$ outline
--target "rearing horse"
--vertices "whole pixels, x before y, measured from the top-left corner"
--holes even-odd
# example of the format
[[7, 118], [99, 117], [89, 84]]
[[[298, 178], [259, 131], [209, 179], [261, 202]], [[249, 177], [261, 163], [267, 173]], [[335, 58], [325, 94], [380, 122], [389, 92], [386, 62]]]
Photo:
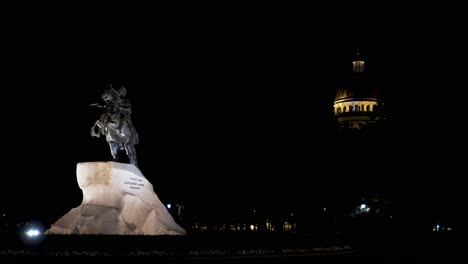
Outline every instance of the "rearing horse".
[[[105, 107], [98, 104], [92, 104], [93, 106], [97, 106], [101, 108], [106, 108], [106, 110], [94, 124], [91, 128], [91, 136], [99, 138], [101, 134], [105, 136], [106, 140], [109, 144], [112, 156], [114, 161], [118, 160], [117, 154], [119, 150], [125, 150], [127, 155], [129, 158], [131, 163], [138, 167], [137, 162], [136, 151], [134, 145], [138, 143], [138, 134], [133, 125], [130, 118], [131, 111], [130, 108], [130, 104], [126, 99], [122, 100], [126, 93], [124, 86], [118, 92], [110, 86], [110, 89], [103, 92], [102, 98], [106, 103]], [[98, 130], [96, 133], [96, 126]]]
[[[118, 160], [117, 154], [119, 150], [125, 150], [127, 155], [129, 158], [131, 163], [137, 166], [137, 160], [136, 151], [134, 146], [138, 141], [138, 137], [132, 134], [136, 131], [129, 126], [128, 122], [124, 122], [123, 124], [120, 124], [121, 120], [114, 114], [104, 113], [100, 115], [100, 119], [95, 122], [91, 129], [91, 136], [99, 138], [101, 134], [104, 135], [106, 140], [109, 144], [112, 156], [114, 161]], [[99, 129], [96, 133], [96, 126]], [[122, 127], [119, 129], [120, 125]]]

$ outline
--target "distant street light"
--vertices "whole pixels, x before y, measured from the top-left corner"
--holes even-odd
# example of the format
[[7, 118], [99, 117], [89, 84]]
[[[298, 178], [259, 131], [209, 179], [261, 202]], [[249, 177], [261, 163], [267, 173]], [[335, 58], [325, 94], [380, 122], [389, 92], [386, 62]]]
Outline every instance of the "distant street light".
[[33, 238], [39, 236], [40, 234], [39, 230], [32, 228], [26, 231], [26, 235], [31, 238]]
[[29, 222], [29, 223], [25, 225], [20, 233], [20, 239], [24, 244], [31, 245], [36, 245], [42, 242], [43, 240], [46, 236], [43, 232], [44, 229], [41, 223]]

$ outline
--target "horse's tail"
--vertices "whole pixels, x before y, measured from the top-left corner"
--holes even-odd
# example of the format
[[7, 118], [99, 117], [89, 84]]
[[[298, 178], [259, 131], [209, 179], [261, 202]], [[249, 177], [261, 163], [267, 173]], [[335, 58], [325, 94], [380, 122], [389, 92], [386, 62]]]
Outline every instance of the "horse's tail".
[[133, 140], [133, 144], [138, 144], [139, 142], [139, 137], [137, 132], [135, 128], [132, 125], [131, 131]]
[[137, 132], [135, 128], [132, 123], [132, 122], [130, 118], [127, 120], [127, 124], [130, 130], [131, 135], [132, 135], [131, 137], [133, 142], [131, 143], [135, 144], [138, 144], [139, 142], [139, 137]]

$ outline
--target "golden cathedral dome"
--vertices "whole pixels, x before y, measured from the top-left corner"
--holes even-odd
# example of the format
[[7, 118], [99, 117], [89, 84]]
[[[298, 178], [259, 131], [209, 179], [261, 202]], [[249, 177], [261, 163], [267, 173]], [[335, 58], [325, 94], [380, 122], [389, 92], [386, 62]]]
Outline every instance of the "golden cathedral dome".
[[352, 75], [348, 82], [342, 85], [337, 91], [335, 98], [333, 111], [339, 122], [343, 127], [359, 129], [382, 118], [381, 112], [383, 104], [383, 97], [380, 89], [367, 78], [365, 70], [365, 63], [358, 49], [352, 62], [353, 70]]
[[378, 99], [383, 99], [382, 97], [381, 90], [377, 86], [372, 84], [368, 82], [364, 79], [353, 79], [346, 84], [341, 86], [337, 91], [335, 98], [335, 102], [344, 100], [367, 99], [365, 98]]

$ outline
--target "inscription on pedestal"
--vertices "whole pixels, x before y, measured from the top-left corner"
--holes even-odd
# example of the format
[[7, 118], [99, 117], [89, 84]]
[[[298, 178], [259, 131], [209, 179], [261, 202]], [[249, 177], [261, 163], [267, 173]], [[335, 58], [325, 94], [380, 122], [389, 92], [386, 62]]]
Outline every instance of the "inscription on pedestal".
[[128, 180], [127, 180], [123, 182], [124, 184], [129, 186], [130, 189], [135, 189], [139, 190], [139, 189], [144, 187], [145, 186], [142, 179], [137, 178], [133, 177], [129, 177]]

